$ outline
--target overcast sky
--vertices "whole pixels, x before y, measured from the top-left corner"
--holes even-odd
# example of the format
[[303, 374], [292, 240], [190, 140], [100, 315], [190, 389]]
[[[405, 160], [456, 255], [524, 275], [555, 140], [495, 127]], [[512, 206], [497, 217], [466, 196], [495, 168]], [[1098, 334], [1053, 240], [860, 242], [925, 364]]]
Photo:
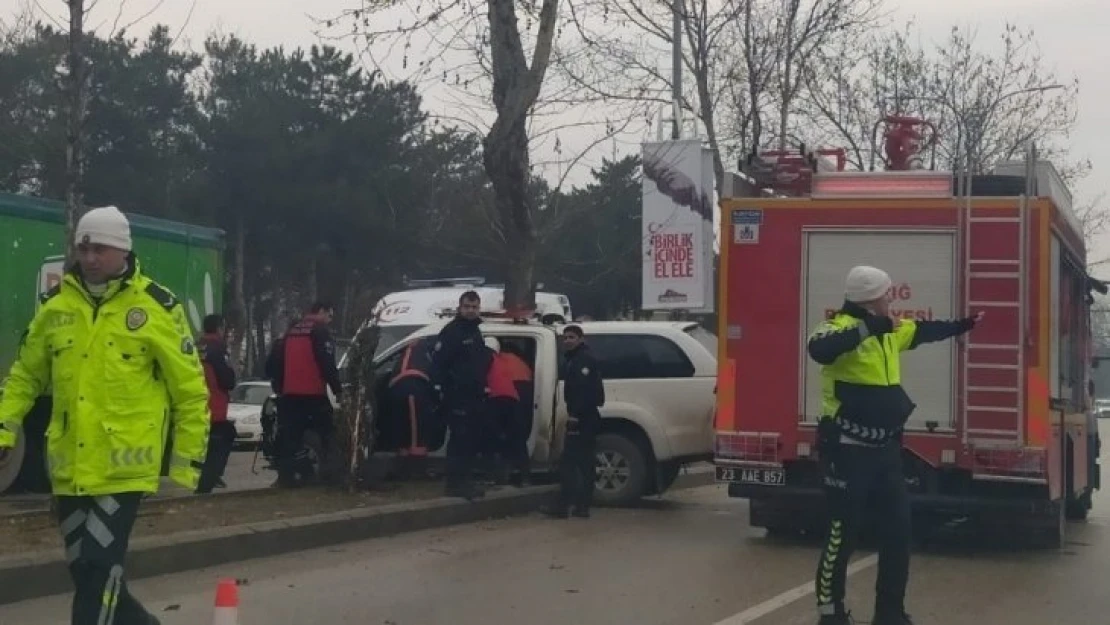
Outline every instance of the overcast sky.
[[[1091, 198], [1110, 189], [1110, 70], [1110, 50], [1104, 42], [1110, 30], [1110, 0], [930, 0], [923, 2], [887, 0], [898, 18], [916, 18], [925, 42], [942, 40], [953, 25], [980, 27], [980, 40], [986, 42], [995, 37], [1005, 16], [1021, 25], [1033, 27], [1045, 58], [1064, 80], [1074, 76], [1080, 80], [1079, 121], [1070, 142], [1073, 156], [1090, 158], [1094, 165], [1094, 173], [1075, 190], [1077, 199]], [[309, 16], [326, 17], [352, 7], [358, 0], [121, 0], [85, 0], [94, 6], [87, 25], [103, 33], [114, 23], [125, 24], [136, 22], [128, 31], [141, 38], [154, 23], [162, 22], [182, 31], [181, 41], [198, 49], [206, 34], [215, 30], [238, 35], [263, 47], [282, 45], [289, 48], [317, 43], [316, 26]], [[66, 22], [65, 0], [0, 0], [0, 18], [5, 19], [27, 5], [49, 12], [60, 25]], [[581, 181], [591, 165], [614, 152], [638, 151], [637, 136], [615, 144], [607, 143], [570, 180]], [[564, 146], [586, 146], [591, 140], [589, 131], [578, 136], [560, 136]], [[1110, 255], [1110, 235], [1097, 243], [1094, 255], [1100, 258]]]

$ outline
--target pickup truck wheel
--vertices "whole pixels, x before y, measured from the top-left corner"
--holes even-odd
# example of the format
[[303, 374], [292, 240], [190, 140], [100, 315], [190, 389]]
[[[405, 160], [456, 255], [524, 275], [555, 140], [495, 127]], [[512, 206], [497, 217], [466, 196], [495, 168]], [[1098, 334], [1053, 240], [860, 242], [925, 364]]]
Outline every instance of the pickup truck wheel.
[[15, 446], [9, 450], [5, 459], [0, 462], [0, 493], [7, 491], [16, 481], [20, 473], [26, 451], [26, 444], [25, 435], [21, 434], [17, 435], [17, 440]]
[[595, 449], [596, 467], [595, 499], [600, 505], [618, 506], [631, 504], [644, 495], [648, 482], [648, 465], [645, 454], [637, 444], [624, 435], [615, 433], [606, 433], [598, 436]]

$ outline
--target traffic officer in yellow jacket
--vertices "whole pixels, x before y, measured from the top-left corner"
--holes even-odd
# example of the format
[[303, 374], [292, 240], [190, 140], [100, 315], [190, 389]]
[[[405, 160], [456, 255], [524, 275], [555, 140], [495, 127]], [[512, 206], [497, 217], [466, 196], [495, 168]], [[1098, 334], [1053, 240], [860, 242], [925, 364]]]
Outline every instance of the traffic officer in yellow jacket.
[[163, 455], [170, 427], [174, 433], [169, 477], [191, 491], [195, 490], [206, 451], [209, 425], [205, 379], [183, 310], [173, 294], [143, 274], [131, 247], [130, 225], [115, 206], [90, 210], [80, 219], [76, 231], [78, 263], [67, 271], [61, 284], [43, 296], [40, 308], [25, 333], [0, 405], [0, 454], [15, 444], [22, 420], [37, 397], [52, 389], [53, 409], [46, 435], [47, 459], [69, 567], [76, 591], [72, 606], [72, 625], [153, 625], [159, 622], [130, 595], [123, 579], [124, 556], [142, 496], [158, 491]]
[[820, 625], [847, 625], [852, 622], [844, 604], [846, 573], [869, 497], [875, 498], [881, 516], [877, 525], [882, 534], [873, 625], [913, 625], [903, 606], [908, 577], [910, 544], [910, 506], [902, 468], [902, 429], [915, 406], [901, 385], [900, 353], [925, 343], [936, 342], [968, 332], [982, 319], [982, 314], [956, 321], [929, 321], [891, 318], [889, 308], [890, 277], [881, 269], [859, 265], [849, 272], [846, 282], [846, 300], [841, 310], [815, 330], [808, 340], [808, 353], [822, 368], [822, 415], [818, 429], [818, 446], [831, 524], [818, 566], [816, 585]]

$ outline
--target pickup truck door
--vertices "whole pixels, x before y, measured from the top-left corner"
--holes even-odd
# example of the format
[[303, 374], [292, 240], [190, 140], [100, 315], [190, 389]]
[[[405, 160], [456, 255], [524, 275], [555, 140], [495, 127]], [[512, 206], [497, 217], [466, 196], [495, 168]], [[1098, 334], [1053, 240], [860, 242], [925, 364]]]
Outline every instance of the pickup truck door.
[[559, 349], [556, 335], [549, 328], [529, 327], [524, 331], [510, 326], [499, 332], [497, 327], [493, 327], [486, 331], [487, 335], [507, 340], [526, 338], [532, 340], [535, 347], [533, 367], [534, 397], [532, 398], [533, 416], [533, 425], [529, 443], [529, 447], [533, 462], [538, 465], [550, 464], [556, 457], [559, 446], [554, 444], [557, 439], [556, 417], [558, 413]]

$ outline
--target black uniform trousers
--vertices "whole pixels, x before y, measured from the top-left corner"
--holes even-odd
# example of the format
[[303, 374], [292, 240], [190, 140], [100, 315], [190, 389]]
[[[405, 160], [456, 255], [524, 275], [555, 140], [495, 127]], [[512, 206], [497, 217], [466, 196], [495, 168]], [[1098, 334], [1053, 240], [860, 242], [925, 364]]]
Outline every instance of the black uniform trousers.
[[911, 509], [902, 468], [901, 444], [898, 439], [882, 446], [864, 446], [841, 442], [821, 450], [824, 486], [830, 518], [830, 525], [817, 570], [816, 589], [819, 611], [822, 615], [843, 613], [847, 570], [870, 501], [875, 504], [880, 542], [875, 611], [877, 618], [900, 618], [904, 612], [904, 602], [909, 570], [911, 535]]
[[129, 592], [125, 582], [123, 566], [131, 533], [142, 497], [142, 493], [122, 493], [114, 495], [90, 496], [57, 496], [57, 510], [69, 569], [76, 591], [72, 602], [71, 625], [148, 625], [153, 621], [151, 616]]
[[530, 454], [528, 448], [528, 441], [532, 433], [534, 416], [534, 387], [532, 382], [516, 382], [515, 386], [520, 399], [514, 405], [514, 414], [509, 422], [506, 437], [505, 457], [513, 468], [521, 472], [522, 476], [530, 473]]
[[[320, 438], [321, 446], [321, 453], [326, 454], [330, 451], [334, 426], [332, 420], [333, 409], [327, 395], [321, 396], [282, 396], [279, 400], [276, 437], [278, 478], [280, 484], [287, 485], [294, 483], [297, 473], [307, 479], [314, 477], [315, 472], [304, 443], [304, 434], [310, 430], [315, 431]], [[328, 459], [322, 456], [319, 460], [322, 466]]]
[[484, 420], [484, 399], [480, 398], [461, 399], [451, 398], [446, 402], [446, 419], [449, 432], [446, 454], [446, 484], [448, 488], [457, 487], [470, 482], [474, 468], [474, 461], [481, 443], [481, 438], [486, 427]]
[[596, 482], [596, 425], [600, 420], [600, 416], [596, 414], [585, 419], [579, 418], [579, 424], [570, 424], [565, 440], [565, 444], [560, 463], [561, 487], [559, 501], [559, 511], [565, 511], [570, 505], [580, 512], [587, 512], [591, 506]]
[[233, 423], [227, 420], [211, 423], [206, 458], [200, 476], [196, 493], [201, 494], [211, 493], [218, 481], [223, 475], [233, 447], [237, 433]]

